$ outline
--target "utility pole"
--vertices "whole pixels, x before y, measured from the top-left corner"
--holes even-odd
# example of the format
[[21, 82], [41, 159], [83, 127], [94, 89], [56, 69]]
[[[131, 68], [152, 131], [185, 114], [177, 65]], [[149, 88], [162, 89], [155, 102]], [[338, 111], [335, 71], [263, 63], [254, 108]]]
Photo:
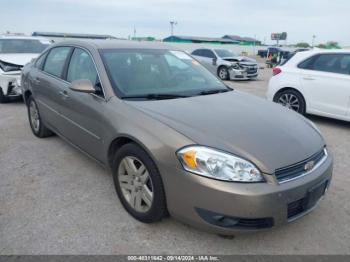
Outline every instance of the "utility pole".
[[136, 37], [136, 28], [134, 24], [134, 29], [133, 34], [134, 40]]
[[174, 34], [174, 26], [178, 24], [176, 21], [170, 21], [171, 31], [171, 36], [175, 35]]
[[313, 35], [312, 38], [312, 49], [314, 47], [314, 43], [315, 41], [316, 35]]

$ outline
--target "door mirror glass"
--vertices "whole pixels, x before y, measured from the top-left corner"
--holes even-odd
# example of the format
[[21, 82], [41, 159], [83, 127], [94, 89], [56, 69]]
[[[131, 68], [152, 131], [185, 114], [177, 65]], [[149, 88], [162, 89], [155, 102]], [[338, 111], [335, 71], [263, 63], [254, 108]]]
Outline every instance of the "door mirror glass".
[[212, 63], [215, 67], [217, 64], [217, 58], [213, 58], [212, 61]]
[[84, 79], [80, 80], [76, 80], [71, 83], [70, 89], [77, 92], [90, 93], [95, 93], [95, 90], [93, 85], [90, 80]]

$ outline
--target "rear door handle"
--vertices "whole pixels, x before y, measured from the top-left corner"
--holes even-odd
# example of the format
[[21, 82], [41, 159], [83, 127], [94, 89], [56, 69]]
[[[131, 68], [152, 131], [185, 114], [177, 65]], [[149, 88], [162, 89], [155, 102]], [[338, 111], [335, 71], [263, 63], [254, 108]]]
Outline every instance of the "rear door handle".
[[62, 97], [64, 99], [68, 99], [69, 97], [68, 92], [65, 90], [61, 91], [59, 93]]
[[34, 81], [35, 84], [40, 84], [40, 79], [37, 77], [35, 77], [33, 81]]
[[303, 77], [304, 80], [316, 80], [314, 78], [307, 76], [308, 77]]

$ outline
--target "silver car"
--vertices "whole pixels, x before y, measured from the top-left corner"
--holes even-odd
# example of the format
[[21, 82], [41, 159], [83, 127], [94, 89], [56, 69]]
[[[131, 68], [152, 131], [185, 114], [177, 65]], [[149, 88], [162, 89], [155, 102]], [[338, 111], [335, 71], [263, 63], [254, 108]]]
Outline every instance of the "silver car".
[[168, 214], [192, 225], [221, 234], [231, 234], [236, 231], [265, 229], [288, 223], [310, 212], [324, 195], [331, 181], [333, 160], [320, 133], [311, 122], [294, 112], [271, 102], [228, 88], [198, 62], [186, 53], [158, 43], [133, 43], [126, 41], [70, 41], [53, 45], [34, 62], [24, 67], [22, 78], [23, 97], [28, 108], [29, 123], [34, 135], [41, 138], [56, 134], [112, 171], [117, 194], [125, 209], [137, 220], [147, 223], [158, 221]]
[[254, 59], [247, 57], [237, 55], [230, 50], [226, 49], [215, 49], [203, 48], [201, 49], [197, 49], [192, 52], [192, 55], [204, 65], [208, 69], [213, 73], [217, 75], [221, 80], [247, 80], [256, 79], [258, 76], [258, 64]]

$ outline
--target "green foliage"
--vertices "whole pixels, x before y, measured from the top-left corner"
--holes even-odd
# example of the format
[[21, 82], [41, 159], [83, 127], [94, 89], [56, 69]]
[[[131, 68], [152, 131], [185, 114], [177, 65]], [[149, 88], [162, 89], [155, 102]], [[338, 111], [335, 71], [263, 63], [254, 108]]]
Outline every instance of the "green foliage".
[[306, 42], [299, 42], [301, 43], [297, 43], [295, 46], [299, 48], [308, 48], [311, 46]]

